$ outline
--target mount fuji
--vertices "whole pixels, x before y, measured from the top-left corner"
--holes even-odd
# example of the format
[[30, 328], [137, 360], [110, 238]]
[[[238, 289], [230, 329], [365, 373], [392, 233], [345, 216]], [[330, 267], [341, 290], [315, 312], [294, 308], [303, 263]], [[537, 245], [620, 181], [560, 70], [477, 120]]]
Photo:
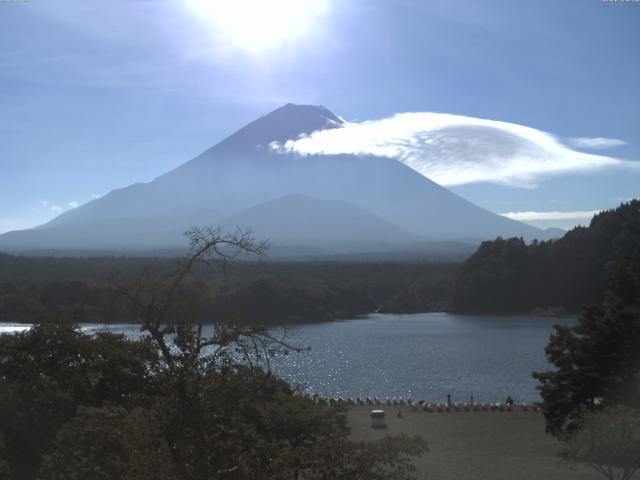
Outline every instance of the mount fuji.
[[183, 232], [192, 226], [214, 224], [233, 228], [237, 226], [252, 228], [257, 238], [269, 238], [278, 251], [295, 250], [327, 254], [414, 250], [427, 243], [458, 242], [476, 243], [499, 236], [547, 239], [551, 233], [492, 213], [469, 202], [394, 159], [382, 157], [347, 155], [302, 155], [281, 152], [271, 146], [321, 130], [342, 128], [344, 121], [322, 106], [288, 104], [249, 124], [188, 162], [148, 183], [137, 183], [111, 192], [103, 197], [64, 213], [47, 223], [31, 229], [0, 234], [0, 249], [14, 252], [53, 251], [138, 252], [185, 247]]

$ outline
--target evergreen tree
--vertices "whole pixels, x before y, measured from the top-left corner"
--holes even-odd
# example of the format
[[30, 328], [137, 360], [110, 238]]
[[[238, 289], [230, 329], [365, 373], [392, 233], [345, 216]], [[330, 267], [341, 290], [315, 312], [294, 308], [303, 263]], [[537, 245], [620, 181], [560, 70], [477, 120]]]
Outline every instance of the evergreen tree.
[[622, 405], [640, 409], [640, 249], [613, 279], [605, 301], [602, 305], [588, 307], [575, 326], [557, 326], [545, 351], [550, 362], [556, 366], [558, 370], [532, 374], [540, 381], [539, 389], [544, 403], [543, 409], [549, 431], [556, 436], [567, 438], [579, 430], [581, 414], [590, 411], [597, 411], [607, 406]]
[[632, 256], [640, 243], [640, 199], [621, 204], [618, 208], [596, 214], [588, 227], [576, 227], [559, 239], [542, 242], [535, 241], [528, 245], [521, 239], [499, 239], [489, 242], [484, 242], [474, 254], [462, 264], [455, 278], [452, 304], [453, 310], [460, 312], [527, 312], [539, 309], [554, 311], [563, 310], [577, 313], [587, 304], [602, 303], [612, 275], [616, 273], [627, 257]]

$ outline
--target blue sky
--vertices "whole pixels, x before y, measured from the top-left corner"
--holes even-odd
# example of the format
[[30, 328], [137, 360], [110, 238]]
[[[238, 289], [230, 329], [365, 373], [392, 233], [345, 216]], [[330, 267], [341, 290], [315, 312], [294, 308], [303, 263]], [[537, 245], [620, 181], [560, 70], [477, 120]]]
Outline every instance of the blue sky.
[[574, 138], [620, 139], [619, 146], [598, 150], [572, 145], [572, 150], [624, 161], [623, 166], [565, 170], [552, 176], [543, 172], [524, 182], [494, 182], [483, 179], [449, 187], [466, 198], [497, 213], [511, 212], [525, 219], [537, 219], [535, 212], [557, 212], [555, 221], [569, 222], [566, 212], [587, 212], [613, 207], [621, 201], [640, 195], [640, 170], [629, 165], [640, 160], [640, 2], [604, 2], [600, 0], [458, 0], [438, 1], [307, 0], [302, 10], [286, 21], [292, 6], [276, 0], [273, 15], [255, 1], [247, 0], [237, 12], [203, 8], [203, 0], [103, 1], [0, 2], [0, 231], [32, 226], [114, 189], [139, 181], [147, 181], [189, 159], [257, 117], [287, 102], [321, 104], [351, 122], [391, 118], [401, 112], [435, 112], [516, 124], [549, 133], [565, 146]]

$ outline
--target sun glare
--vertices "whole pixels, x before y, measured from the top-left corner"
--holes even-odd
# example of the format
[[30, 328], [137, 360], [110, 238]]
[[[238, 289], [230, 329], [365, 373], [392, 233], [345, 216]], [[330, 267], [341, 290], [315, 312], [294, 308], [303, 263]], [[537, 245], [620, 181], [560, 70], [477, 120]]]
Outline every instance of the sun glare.
[[297, 41], [309, 34], [328, 10], [328, 0], [185, 0], [194, 15], [213, 29], [219, 47], [240, 49], [252, 53], [259, 53], [284, 47]]

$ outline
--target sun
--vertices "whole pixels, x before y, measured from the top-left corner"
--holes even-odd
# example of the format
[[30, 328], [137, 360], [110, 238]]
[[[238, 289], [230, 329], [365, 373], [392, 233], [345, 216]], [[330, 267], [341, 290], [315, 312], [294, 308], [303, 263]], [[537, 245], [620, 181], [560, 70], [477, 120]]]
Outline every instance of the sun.
[[309, 35], [328, 11], [330, 0], [185, 0], [192, 13], [212, 29], [219, 47], [240, 49], [252, 53], [260, 53], [288, 46]]

